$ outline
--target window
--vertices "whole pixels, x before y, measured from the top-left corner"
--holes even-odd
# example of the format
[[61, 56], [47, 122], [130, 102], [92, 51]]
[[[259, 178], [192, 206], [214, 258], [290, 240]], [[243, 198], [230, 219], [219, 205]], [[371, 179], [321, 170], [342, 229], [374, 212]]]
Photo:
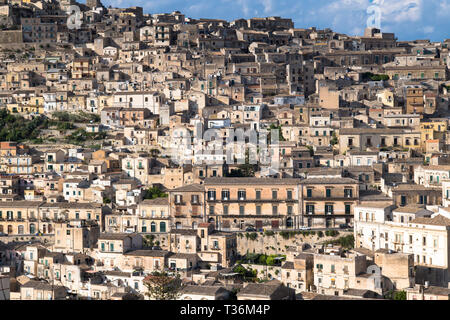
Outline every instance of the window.
[[325, 214], [331, 214], [329, 215], [333, 214], [333, 206], [334, 205], [329, 204], [325, 205]]
[[405, 206], [406, 204], [406, 196], [402, 195], [401, 198], [401, 206]]
[[287, 200], [292, 200], [292, 190], [287, 190]]
[[222, 200], [229, 200], [230, 198], [230, 194], [229, 190], [222, 190]]
[[209, 206], [209, 213], [210, 215], [214, 215], [215, 213], [215, 209], [213, 205]]
[[274, 215], [278, 215], [278, 206], [274, 205], [273, 207], [272, 205], [272, 214]]
[[257, 205], [259, 206], [256, 206], [256, 215], [261, 215], [261, 206]]
[[328, 188], [326, 190], [326, 197], [329, 198], [331, 197], [331, 190], [332, 189]]
[[238, 199], [241, 200], [245, 200], [246, 198], [246, 191], [244, 190], [239, 190], [238, 193]]
[[216, 200], [216, 191], [214, 190], [208, 190], [208, 199], [213, 201]]
[[308, 205], [310, 204], [306, 205], [306, 210], [307, 214], [314, 214], [314, 205]]
[[256, 190], [256, 200], [260, 200], [261, 198], [261, 191], [260, 190]]
[[351, 214], [351, 205], [349, 204], [345, 204], [345, 214]]
[[239, 206], [239, 213], [240, 215], [244, 215], [245, 211], [245, 207], [243, 206]]
[[278, 190], [272, 190], [272, 199], [275, 200], [277, 199], [278, 192], [276, 191]]
[[312, 189], [307, 189], [307, 198], [311, 198], [312, 196]]
[[224, 215], [228, 215], [229, 213], [229, 207], [226, 205], [224, 205], [223, 209], [223, 213]]
[[353, 196], [353, 189], [344, 189], [344, 197], [348, 198], [352, 198]]
[[293, 207], [291, 206], [287, 206], [287, 213], [288, 215], [292, 215], [293, 213]]

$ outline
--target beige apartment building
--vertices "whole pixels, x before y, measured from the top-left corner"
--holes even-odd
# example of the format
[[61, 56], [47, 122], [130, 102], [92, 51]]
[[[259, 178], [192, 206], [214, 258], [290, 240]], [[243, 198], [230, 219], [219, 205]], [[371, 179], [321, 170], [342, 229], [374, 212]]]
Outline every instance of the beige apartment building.
[[221, 230], [244, 230], [248, 227], [253, 227], [258, 230], [267, 229], [288, 229], [300, 226], [300, 203], [299, 180], [295, 179], [248, 178], [209, 178], [205, 180], [206, 198], [206, 204], [205, 208], [208, 222], [213, 223]]
[[192, 184], [170, 190], [169, 191], [169, 198], [168, 196], [169, 203], [170, 217], [175, 228], [194, 228], [202, 222], [205, 222], [205, 218], [206, 218], [204, 209], [205, 203], [205, 189], [204, 185], [196, 184]]
[[348, 150], [367, 151], [368, 148], [378, 148], [395, 147], [403, 149], [419, 149], [421, 146], [421, 134], [419, 130], [415, 131], [411, 129], [397, 129], [349, 128], [339, 130], [339, 152], [342, 154]]
[[123, 254], [119, 259], [120, 263], [119, 267], [121, 271], [128, 272], [132, 272], [137, 270], [142, 271], [146, 273], [151, 273], [155, 271], [160, 271], [164, 270], [165, 266], [167, 265], [167, 261], [170, 254], [168, 251], [158, 250], [133, 250]]
[[94, 220], [74, 220], [69, 222], [57, 222], [54, 226], [55, 229], [54, 244], [51, 250], [56, 252], [73, 253], [73, 252], [84, 253], [97, 248], [97, 243], [100, 232], [100, 227]]
[[54, 285], [47, 283], [35, 280], [31, 280], [24, 284], [20, 288], [20, 300], [66, 300], [67, 292], [65, 286]]
[[344, 291], [353, 288], [358, 288], [357, 278], [366, 273], [367, 269], [367, 265], [366, 256], [358, 253], [349, 253], [345, 254], [341, 252], [329, 252], [325, 253], [314, 253], [314, 284], [316, 291], [321, 294], [334, 295], [342, 295]]
[[292, 261], [286, 261], [283, 265], [281, 269], [281, 282], [286, 286], [290, 288], [295, 289], [296, 293], [304, 292], [311, 290], [314, 283], [314, 274], [313, 272], [314, 258], [313, 254], [309, 253], [304, 253], [302, 252], [295, 256]]
[[219, 265], [225, 267], [229, 267], [233, 265], [237, 254], [237, 241], [235, 233], [224, 232], [215, 230], [213, 224], [209, 223], [200, 223], [196, 230], [192, 229], [175, 229], [170, 232], [168, 246], [170, 251], [175, 253], [190, 254], [196, 254], [201, 262], [206, 263]]
[[337, 227], [341, 224], [345, 224], [350, 225], [353, 221], [353, 208], [358, 204], [359, 198], [359, 181], [350, 178], [334, 177], [330, 178], [312, 177], [301, 181], [302, 194], [301, 198], [302, 202], [302, 225], [310, 227], [327, 227], [325, 228]]
[[169, 198], [159, 198], [153, 199], [145, 200], [139, 203], [137, 207], [138, 219], [137, 232], [146, 233], [164, 233], [170, 231], [171, 225], [169, 211]]

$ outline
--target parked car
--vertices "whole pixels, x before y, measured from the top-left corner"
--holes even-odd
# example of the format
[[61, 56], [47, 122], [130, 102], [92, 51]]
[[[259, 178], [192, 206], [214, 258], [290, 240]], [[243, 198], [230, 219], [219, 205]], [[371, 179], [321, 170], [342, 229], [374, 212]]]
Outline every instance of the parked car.
[[252, 227], [247, 227], [246, 230], [248, 232], [256, 232], [257, 231], [256, 228]]
[[303, 226], [299, 228], [301, 229], [299, 230], [306, 231], [311, 230], [311, 228], [309, 227]]

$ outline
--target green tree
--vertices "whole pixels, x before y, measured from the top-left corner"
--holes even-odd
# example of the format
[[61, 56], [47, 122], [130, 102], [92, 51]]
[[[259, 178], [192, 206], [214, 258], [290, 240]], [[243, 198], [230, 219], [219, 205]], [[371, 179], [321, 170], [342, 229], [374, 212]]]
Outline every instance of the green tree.
[[393, 296], [393, 299], [396, 300], [406, 300], [407, 298], [406, 292], [404, 291], [396, 291]]
[[333, 146], [338, 144], [338, 142], [339, 142], [336, 134], [333, 130], [332, 137], [332, 138], [330, 142]]
[[[284, 139], [282, 132], [282, 127], [281, 125], [277, 126], [275, 124], [271, 124], [270, 126], [270, 130], [278, 130], [279, 140], [280, 141], [285, 141], [285, 137]], [[270, 131], [268, 137], [270, 143], [271, 140], [271, 135]]]
[[163, 192], [159, 187], [155, 186], [146, 190], [144, 194], [144, 199], [150, 199], [163, 198], [168, 197], [168, 194]]
[[156, 271], [151, 274], [144, 279], [144, 284], [147, 288], [147, 292], [145, 293], [150, 299], [157, 300], [175, 300], [181, 295], [181, 291], [183, 287], [181, 280], [179, 275], [173, 276], [170, 275], [166, 272], [160, 272]]
[[270, 255], [272, 256], [268, 256], [266, 260], [266, 265], [271, 266], [275, 265], [275, 261], [274, 256]]

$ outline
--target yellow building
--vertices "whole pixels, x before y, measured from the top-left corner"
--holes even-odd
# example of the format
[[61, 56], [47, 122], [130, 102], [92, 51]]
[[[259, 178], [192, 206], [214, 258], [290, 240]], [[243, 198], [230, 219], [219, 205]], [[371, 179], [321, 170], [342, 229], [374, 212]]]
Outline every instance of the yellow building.
[[42, 105], [27, 105], [12, 103], [14, 104], [7, 104], [7, 108], [9, 112], [13, 113], [26, 114], [33, 114], [31, 113], [38, 114], [43, 114], [44, 112], [44, 106]]
[[420, 126], [421, 140], [421, 145], [425, 148], [427, 141], [432, 140], [438, 140], [442, 142], [443, 142], [445, 135], [447, 131], [447, 122], [445, 121], [431, 121], [429, 122], [421, 122]]

